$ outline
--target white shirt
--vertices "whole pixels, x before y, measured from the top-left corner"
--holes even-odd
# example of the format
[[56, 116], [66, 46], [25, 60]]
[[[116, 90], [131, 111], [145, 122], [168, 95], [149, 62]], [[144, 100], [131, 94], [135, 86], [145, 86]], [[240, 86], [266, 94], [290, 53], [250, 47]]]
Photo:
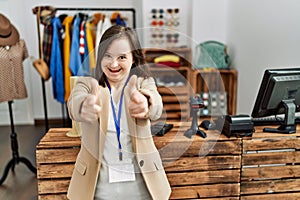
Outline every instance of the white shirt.
[[[122, 106], [121, 120], [121, 131], [120, 138], [122, 149], [123, 156], [123, 160], [119, 162], [119, 153], [117, 136], [114, 121], [112, 114], [112, 110], [110, 105], [109, 112], [108, 128], [107, 130], [106, 139], [104, 149], [104, 153], [102, 162], [95, 193], [95, 200], [122, 200], [126, 199], [135, 200], [144, 200], [151, 199], [151, 197], [146, 186], [141, 173], [138, 172], [138, 166], [136, 162], [130, 135], [124, 106]], [[113, 183], [109, 183], [109, 169], [108, 165], [113, 164], [120, 164], [123, 162], [127, 163], [129, 162], [134, 164], [135, 174], [135, 181], [117, 182]], [[115, 104], [116, 109], [115, 110], [116, 115], [118, 115], [118, 111], [119, 105]]]

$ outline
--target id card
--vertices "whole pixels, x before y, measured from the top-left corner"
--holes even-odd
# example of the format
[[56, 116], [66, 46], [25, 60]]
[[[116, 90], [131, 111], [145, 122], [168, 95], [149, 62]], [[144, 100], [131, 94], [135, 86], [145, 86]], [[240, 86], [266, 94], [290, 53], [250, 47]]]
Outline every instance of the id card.
[[136, 177], [135, 179], [134, 165], [131, 163], [121, 163], [119, 164], [110, 164], [109, 167], [109, 183], [122, 182], [131, 181], [135, 181]]

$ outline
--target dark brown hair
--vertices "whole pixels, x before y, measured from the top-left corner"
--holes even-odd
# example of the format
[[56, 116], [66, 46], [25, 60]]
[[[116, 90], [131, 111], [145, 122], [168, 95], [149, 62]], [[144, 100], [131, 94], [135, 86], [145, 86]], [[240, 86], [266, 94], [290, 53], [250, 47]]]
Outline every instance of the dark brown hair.
[[104, 55], [111, 44], [114, 40], [122, 38], [127, 38], [129, 42], [131, 47], [131, 51], [133, 58], [134, 62], [132, 66], [131, 65], [130, 75], [136, 74], [138, 77], [142, 77], [146, 78], [150, 76], [150, 73], [148, 68], [146, 64], [142, 49], [136, 33], [132, 28], [116, 25], [114, 25], [107, 29], [102, 36], [99, 45], [97, 59], [96, 69], [95, 73], [95, 77], [99, 82], [101, 86], [105, 87], [105, 74], [104, 74], [101, 66], [101, 62], [103, 58]]

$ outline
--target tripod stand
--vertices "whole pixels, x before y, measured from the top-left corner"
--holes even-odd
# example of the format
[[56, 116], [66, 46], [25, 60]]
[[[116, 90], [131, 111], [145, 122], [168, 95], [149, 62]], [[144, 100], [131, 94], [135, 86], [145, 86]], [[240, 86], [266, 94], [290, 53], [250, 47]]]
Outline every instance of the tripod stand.
[[32, 165], [28, 159], [24, 157], [19, 157], [18, 148], [17, 134], [15, 132], [14, 127], [13, 114], [12, 109], [12, 105], [13, 101], [9, 101], [8, 103], [9, 107], [10, 118], [11, 126], [11, 131], [12, 131], [10, 135], [11, 140], [12, 158], [7, 164], [4, 171], [3, 175], [0, 180], [0, 185], [2, 185], [8, 174], [10, 168], [12, 168], [13, 173], [14, 171], [15, 165], [19, 163], [19, 162], [23, 162], [35, 175], [37, 172], [36, 168]]

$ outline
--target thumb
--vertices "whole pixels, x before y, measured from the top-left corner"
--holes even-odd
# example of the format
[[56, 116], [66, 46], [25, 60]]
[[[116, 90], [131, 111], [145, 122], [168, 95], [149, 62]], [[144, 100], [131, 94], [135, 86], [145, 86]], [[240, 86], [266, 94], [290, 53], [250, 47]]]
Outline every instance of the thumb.
[[136, 83], [137, 81], [137, 76], [136, 75], [132, 75], [128, 83], [129, 89], [130, 98], [134, 93], [136, 91], [137, 91]]

